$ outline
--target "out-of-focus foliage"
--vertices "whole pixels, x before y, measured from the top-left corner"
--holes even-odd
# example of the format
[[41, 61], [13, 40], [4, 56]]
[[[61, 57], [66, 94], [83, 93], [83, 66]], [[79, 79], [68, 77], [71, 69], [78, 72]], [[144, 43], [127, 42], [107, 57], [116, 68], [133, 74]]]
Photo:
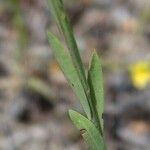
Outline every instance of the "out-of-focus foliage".
[[149, 5], [147, 9], [147, 7], [142, 10], [140, 14], [140, 21], [145, 24], [146, 24], [150, 22], [150, 9]]
[[4, 8], [10, 13], [11, 17], [10, 23], [11, 22], [14, 29], [18, 31], [18, 35], [17, 40], [18, 38], [18, 43], [16, 53], [16, 59], [20, 59], [21, 55], [22, 57], [22, 52], [27, 43], [28, 40], [27, 31], [24, 21], [21, 9], [21, 1], [19, 0], [5, 0], [7, 1], [3, 1], [2, 5], [5, 6], [2, 8]]

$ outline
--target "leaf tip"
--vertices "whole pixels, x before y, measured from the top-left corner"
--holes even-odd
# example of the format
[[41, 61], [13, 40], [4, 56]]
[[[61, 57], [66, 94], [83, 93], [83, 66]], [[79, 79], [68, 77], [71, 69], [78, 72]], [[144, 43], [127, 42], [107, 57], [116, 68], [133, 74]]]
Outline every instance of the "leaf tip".
[[69, 111], [69, 117], [72, 118], [73, 118], [73, 117], [75, 113], [75, 111], [71, 109], [69, 109], [68, 113]]
[[92, 56], [92, 61], [100, 60], [99, 59], [99, 57], [95, 49]]

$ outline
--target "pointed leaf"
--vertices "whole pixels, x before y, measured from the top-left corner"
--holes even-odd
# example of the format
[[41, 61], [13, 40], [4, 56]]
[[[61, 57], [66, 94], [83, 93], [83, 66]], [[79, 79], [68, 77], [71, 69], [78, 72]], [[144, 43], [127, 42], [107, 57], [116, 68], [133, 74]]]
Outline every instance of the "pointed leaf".
[[54, 54], [59, 64], [62, 71], [63, 71], [64, 75], [68, 81], [70, 85], [73, 89], [83, 108], [89, 119], [90, 117], [91, 119], [91, 113], [87, 98], [82, 85], [80, 81], [76, 70], [75, 67], [74, 67], [70, 57], [67, 53], [64, 48], [59, 41], [52, 33], [48, 32], [48, 39], [51, 46]]
[[93, 123], [83, 116], [77, 112], [72, 110], [70, 110], [69, 113], [70, 117], [74, 124], [80, 131], [83, 137], [88, 145], [90, 149], [91, 150], [104, 150], [106, 149], [105, 146], [103, 137], [102, 137], [97, 129], [94, 125]]
[[[51, 9], [51, 11], [56, 21], [58, 26], [59, 26], [60, 31], [62, 32], [65, 39], [73, 64], [77, 70], [76, 70], [80, 80], [84, 88], [85, 92], [88, 90], [88, 85], [87, 83], [85, 74], [84, 69], [80, 55], [78, 47], [75, 39], [71, 25], [69, 20], [65, 12], [65, 11], [62, 0], [48, 0], [48, 3]], [[86, 95], [88, 95], [87, 93]]]
[[92, 102], [93, 106], [96, 110], [98, 114], [100, 120], [102, 132], [103, 132], [103, 121], [102, 116], [104, 109], [104, 98], [103, 83], [102, 74], [102, 70], [99, 58], [97, 54], [95, 53], [97, 52], [95, 52], [92, 57], [92, 58], [89, 71], [88, 74], [88, 80], [91, 92], [91, 96], [93, 101]]

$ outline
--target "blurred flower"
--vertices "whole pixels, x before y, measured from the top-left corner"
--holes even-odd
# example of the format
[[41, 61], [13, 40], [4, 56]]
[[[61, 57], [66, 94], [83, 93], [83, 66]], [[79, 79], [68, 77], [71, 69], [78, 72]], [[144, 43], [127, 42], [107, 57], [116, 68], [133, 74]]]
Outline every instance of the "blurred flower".
[[144, 89], [150, 81], [150, 63], [146, 61], [140, 61], [134, 64], [130, 65], [129, 69], [131, 81], [134, 87], [138, 89]]

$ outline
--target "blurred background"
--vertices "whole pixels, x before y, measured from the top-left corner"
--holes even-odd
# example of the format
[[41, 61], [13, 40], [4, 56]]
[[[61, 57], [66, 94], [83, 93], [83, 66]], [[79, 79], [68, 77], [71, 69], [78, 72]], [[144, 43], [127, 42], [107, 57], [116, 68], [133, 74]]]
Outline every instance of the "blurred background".
[[[50, 30], [61, 38], [56, 25], [48, 9], [47, 0], [0, 0], [0, 150], [87, 150], [86, 146], [77, 130], [72, 124], [68, 116], [68, 109], [70, 108], [82, 112], [82, 108], [67, 83], [57, 64], [47, 41], [46, 31]], [[87, 69], [92, 51], [96, 49], [100, 56], [103, 68], [105, 93], [105, 111], [104, 115], [105, 125], [105, 136], [107, 143], [108, 150], [150, 150], [150, 0], [64, 0], [67, 11], [74, 29], [75, 34], [84, 64]]]

